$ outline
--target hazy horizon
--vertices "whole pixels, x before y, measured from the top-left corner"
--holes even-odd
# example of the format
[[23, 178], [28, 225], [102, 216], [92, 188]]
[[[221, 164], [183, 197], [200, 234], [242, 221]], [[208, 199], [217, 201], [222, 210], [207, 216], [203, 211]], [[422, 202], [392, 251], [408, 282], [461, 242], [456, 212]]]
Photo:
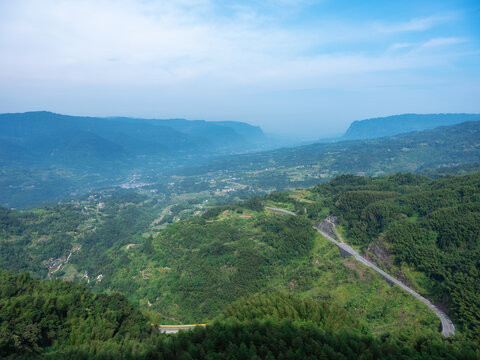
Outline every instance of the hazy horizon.
[[364, 3], [298, 0], [223, 2], [208, 0], [155, 1], [147, 0], [88, 0], [80, 2], [69, 0], [18, 0], [0, 2], [0, 113], [44, 110], [70, 115], [200, 119], [210, 121], [233, 120], [260, 126], [266, 133], [283, 134], [312, 139], [341, 135], [354, 120], [408, 113], [480, 113], [480, 20], [480, 4], [475, 1], [374, 2]]

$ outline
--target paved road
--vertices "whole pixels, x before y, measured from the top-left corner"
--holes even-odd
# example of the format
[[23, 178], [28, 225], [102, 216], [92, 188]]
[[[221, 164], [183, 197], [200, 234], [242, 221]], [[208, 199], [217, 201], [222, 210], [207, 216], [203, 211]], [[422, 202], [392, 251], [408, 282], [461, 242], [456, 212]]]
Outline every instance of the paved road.
[[[324, 237], [332, 242], [347, 253], [353, 256], [357, 260], [377, 272], [391, 284], [395, 284], [413, 296], [426, 304], [438, 316], [441, 321], [442, 327], [442, 334], [444, 337], [455, 336], [455, 328], [452, 322], [447, 315], [430, 302], [430, 301], [422, 296], [382, 270], [372, 263], [368, 261], [352, 248], [348, 244], [344, 243], [339, 234], [336, 232], [334, 224], [327, 220], [328, 222], [332, 224], [332, 229], [342, 242], [336, 240], [316, 226], [314, 228], [324, 236]], [[288, 214], [295, 216], [298, 216], [293, 212], [273, 207], [265, 207], [268, 209], [276, 212]]]
[[161, 332], [169, 334], [170, 333], [176, 333], [180, 330], [190, 330], [197, 326], [205, 326], [205, 324], [194, 324], [192, 325], [159, 325], [158, 327], [160, 331]]
[[339, 242], [331, 237], [323, 231], [316, 227], [315, 229], [320, 232], [323, 236], [335, 244], [340, 248], [351, 255], [357, 260], [377, 272], [389, 282], [397, 285], [410, 294], [416, 298], [423, 302], [440, 318], [442, 326], [442, 336], [447, 337], [455, 335], [455, 328], [452, 322], [446, 314], [440, 310], [427, 299], [422, 296], [382, 270], [372, 263], [368, 261], [360, 255], [352, 248], [348, 244]]
[[275, 212], [287, 214], [295, 216], [297, 216], [297, 214], [293, 212], [286, 210], [273, 207], [267, 206], [264, 207], [270, 210]]

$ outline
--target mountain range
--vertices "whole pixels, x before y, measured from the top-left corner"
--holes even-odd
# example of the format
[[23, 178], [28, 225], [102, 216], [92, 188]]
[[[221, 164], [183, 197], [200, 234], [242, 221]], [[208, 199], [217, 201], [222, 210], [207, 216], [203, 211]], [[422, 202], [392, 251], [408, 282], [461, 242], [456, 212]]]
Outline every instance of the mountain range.
[[418, 172], [428, 168], [437, 168], [476, 163], [480, 161], [480, 121], [472, 121], [450, 126], [439, 127], [435, 129], [407, 133], [394, 136], [364, 140], [355, 140], [332, 143], [320, 143], [290, 148], [285, 148], [264, 152], [221, 157], [210, 161], [200, 166], [185, 169], [182, 173], [191, 175], [217, 171], [246, 172], [257, 171], [258, 177], [282, 171], [286, 172], [301, 168], [308, 172], [312, 182], [316, 182], [345, 173], [376, 176], [398, 172]]
[[113, 161], [125, 161], [147, 156], [178, 156], [194, 153], [228, 153], [248, 150], [265, 137], [260, 128], [243, 123], [233, 122], [220, 122], [192, 121], [181, 119], [155, 120], [124, 118], [102, 118], [69, 116], [46, 112], [31, 112], [15, 114], [0, 114], [0, 165], [58, 166], [74, 168], [90, 167], [96, 163], [103, 163]]
[[[207, 178], [224, 181], [226, 175], [241, 179], [252, 194], [312, 185], [346, 173], [377, 176], [402, 171], [433, 173], [447, 168], [470, 166], [480, 162], [479, 138], [480, 121], [461, 122], [467, 119], [478, 119], [479, 115], [458, 114], [402, 115], [354, 122], [343, 137], [333, 142], [264, 150], [276, 146], [259, 127], [239, 122], [210, 122], [199, 120], [172, 119], [164, 120], [153, 119], [76, 117], [44, 112], [31, 112], [18, 114], [0, 114], [0, 205], [12, 208], [38, 206], [104, 188], [119, 185], [134, 178], [137, 183], [179, 183], [178, 179], [168, 177], [181, 175], [197, 186]], [[418, 131], [411, 130], [440, 126], [440, 127]], [[370, 139], [347, 140], [362, 137]]]

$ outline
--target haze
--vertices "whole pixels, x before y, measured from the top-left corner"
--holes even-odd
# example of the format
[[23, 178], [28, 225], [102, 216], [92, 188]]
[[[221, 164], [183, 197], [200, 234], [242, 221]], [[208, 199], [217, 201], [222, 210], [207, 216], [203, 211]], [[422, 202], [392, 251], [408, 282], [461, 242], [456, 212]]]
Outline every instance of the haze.
[[74, 115], [146, 117], [244, 121], [262, 127], [266, 132], [289, 134], [313, 139], [343, 133], [353, 120], [403, 113], [480, 112], [480, 6], [478, 1], [371, 1], [367, 2], [290, 0], [244, 1], [181, 0], [171, 1], [127, 0], [0, 0], [0, 113], [45, 110]]

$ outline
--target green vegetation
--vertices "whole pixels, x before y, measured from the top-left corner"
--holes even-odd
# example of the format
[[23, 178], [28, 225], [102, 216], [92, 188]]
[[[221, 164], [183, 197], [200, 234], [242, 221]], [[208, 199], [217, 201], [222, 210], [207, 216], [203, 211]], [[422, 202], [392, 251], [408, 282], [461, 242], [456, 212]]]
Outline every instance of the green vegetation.
[[297, 297], [286, 291], [275, 292], [258, 294], [243, 298], [229, 305], [219, 318], [220, 322], [229, 319], [235, 319], [242, 322], [246, 321], [263, 320], [279, 321], [286, 318], [299, 323], [315, 323], [331, 330], [350, 329], [362, 330], [361, 324], [344, 308], [329, 302], [323, 300], [303, 299]]
[[5, 359], [34, 358], [57, 359], [272, 359], [338, 358], [347, 359], [402, 359], [406, 358], [425, 359], [476, 359], [480, 357], [480, 353], [462, 341], [448, 342], [435, 335], [429, 337], [393, 336], [376, 337], [366, 333], [351, 319], [346, 311], [326, 302], [305, 301], [284, 293], [274, 293], [245, 298], [230, 306], [222, 318], [204, 328], [198, 327], [193, 330], [169, 336], [162, 335], [153, 327], [148, 324], [146, 318], [118, 294], [106, 295], [94, 295], [83, 286], [59, 281], [40, 282], [32, 279], [28, 274], [13, 275], [5, 271], [0, 271], [0, 356]]
[[28, 359], [40, 354], [46, 348], [61, 355], [63, 351], [73, 347], [86, 354], [108, 353], [112, 350], [127, 354], [140, 354], [146, 350], [144, 345], [155, 333], [148, 323], [147, 318], [137, 310], [122, 296], [117, 294], [109, 295], [102, 294], [94, 295], [84, 286], [56, 280], [39, 282], [31, 278], [28, 273], [13, 275], [9, 272], [0, 269], [0, 358], [23, 356]]
[[[157, 201], [149, 195], [130, 191], [93, 197], [82, 202], [25, 212], [1, 211], [2, 230], [0, 244], [0, 266], [17, 272], [29, 270], [38, 278], [59, 278], [84, 283], [97, 292], [118, 291], [145, 310], [159, 323], [192, 323], [208, 322], [239, 297], [271, 289], [285, 289], [306, 298], [332, 301], [355, 314], [357, 320], [368, 319], [368, 329], [376, 333], [394, 332], [408, 326], [417, 331], [437, 331], [438, 321], [423, 305], [351, 259], [341, 259], [336, 248], [312, 230], [312, 225], [332, 212], [340, 216], [348, 241], [365, 246], [382, 234], [391, 219], [406, 217], [408, 227], [423, 218], [417, 210], [407, 212], [405, 202], [419, 202], [420, 196], [409, 194], [421, 189], [446, 187], [474, 182], [475, 176], [434, 180], [414, 175], [397, 175], [378, 179], [344, 176], [315, 188], [288, 193], [272, 194], [264, 198], [254, 198], [241, 205], [214, 207], [205, 212], [203, 197], [187, 202], [172, 206]], [[391, 263], [393, 274], [401, 274], [402, 270], [416, 288], [434, 300], [448, 302], [452, 292], [422, 267], [401, 257], [397, 250], [399, 257]], [[262, 203], [291, 209], [302, 215], [297, 217], [280, 215], [264, 210]], [[468, 318], [453, 317], [455, 322], [473, 330], [474, 322]], [[476, 282], [467, 279], [470, 287], [463, 287], [474, 293]], [[464, 227], [475, 230], [475, 224], [468, 225], [468, 217], [463, 217]], [[452, 260], [444, 255], [434, 261], [445, 262]], [[395, 204], [399, 195], [406, 198]], [[455, 315], [457, 308], [448, 303]], [[461, 239], [457, 248], [464, 249]], [[417, 248], [408, 245], [408, 252]], [[393, 220], [398, 225], [404, 222]], [[460, 309], [461, 298], [457, 297]]]
[[[161, 202], [155, 193], [147, 191], [123, 190], [105, 191], [80, 200], [49, 207], [38, 208], [30, 211], [16, 211], [0, 208], [0, 268], [9, 269], [16, 272], [29, 271], [37, 278], [58, 278], [93, 283], [99, 275], [109, 276], [115, 269], [110, 266], [113, 259], [125, 253], [125, 246], [143, 246], [149, 237], [155, 235], [170, 224], [192, 216], [204, 210], [208, 201], [213, 205], [232, 201], [232, 196], [214, 197], [208, 192], [178, 194], [170, 198], [164, 197]], [[181, 186], [176, 186], [175, 190], [182, 193]]]
[[[99, 291], [110, 289], [118, 291], [151, 313], [157, 323], [200, 323], [207, 322], [222, 312], [228, 305], [239, 297], [280, 288], [299, 295], [306, 299], [325, 300], [336, 303], [350, 311], [358, 322], [368, 318], [367, 328], [376, 333], [397, 332], [401, 329], [409, 328], [414, 332], [438, 332], [439, 321], [427, 308], [397, 288], [391, 286], [370, 270], [348, 259], [342, 260], [336, 247], [312, 230], [313, 221], [306, 215], [297, 217], [276, 214], [259, 207], [259, 199], [253, 199], [242, 206], [231, 206], [211, 209], [202, 216], [185, 220], [170, 226], [142, 247], [127, 249], [124, 254], [113, 259], [112, 266], [115, 271], [93, 287]], [[266, 203], [281, 199], [285, 202], [290, 200], [296, 204], [296, 200], [289, 196], [272, 195], [264, 199]], [[316, 209], [315, 203], [298, 201], [311, 209]]]
[[[293, 194], [273, 194], [263, 199], [255, 197], [241, 205], [214, 207], [205, 212], [202, 197], [190, 204], [165, 207], [150, 197], [129, 191], [89, 198], [82, 202], [25, 212], [2, 211], [3, 231], [0, 243], [1, 266], [16, 272], [29, 270], [38, 278], [58, 278], [84, 283], [97, 292], [119, 291], [144, 310], [158, 323], [200, 323], [210, 321], [239, 297], [271, 289], [284, 289], [310, 299], [332, 301], [354, 313], [357, 320], [368, 319], [368, 329], [380, 333], [393, 332], [409, 326], [416, 331], [437, 331], [438, 321], [428, 310], [398, 289], [389, 285], [369, 270], [347, 259], [342, 260], [336, 248], [312, 230], [314, 212], [324, 217], [330, 212], [328, 206], [312, 200], [314, 193], [304, 190]], [[264, 210], [262, 203], [283, 206], [307, 214], [297, 217], [280, 215]], [[168, 221], [178, 221], [168, 226]]]
[[239, 297], [257, 292], [265, 288], [272, 277], [276, 276], [280, 270], [297, 260], [305, 257], [313, 246], [314, 232], [308, 222], [302, 218], [274, 216], [270, 214], [258, 213], [239, 207], [234, 210], [232, 206], [211, 219], [212, 211], [206, 212], [203, 217], [195, 217], [170, 226], [143, 247], [126, 250], [124, 254], [116, 259], [112, 266], [116, 269], [110, 278], [106, 277], [97, 287], [114, 289], [126, 294], [133, 294], [129, 297], [154, 311], [163, 315], [165, 320], [199, 323], [209, 321], [230, 303]]
[[[401, 274], [403, 268], [406, 277], [429, 297], [442, 303], [447, 304], [452, 313], [454, 322], [465, 332], [477, 338], [480, 331], [480, 256], [480, 173], [458, 177], [445, 177], [434, 180], [425, 177], [408, 174], [398, 174], [383, 178], [364, 178], [348, 176], [340, 177], [329, 183], [316, 187], [314, 191], [319, 196], [329, 200], [331, 211], [338, 216], [349, 242], [360, 246], [385, 267]], [[414, 273], [407, 269], [408, 266], [418, 271]]]
[[0, 267], [9, 269], [17, 272], [27, 270], [33, 272], [38, 277], [61, 277], [65, 267], [76, 265], [76, 272], [95, 273], [105, 265], [103, 262], [105, 253], [118, 251], [118, 248], [129, 243], [141, 233], [152, 220], [152, 214], [146, 211], [156, 203], [151, 201], [144, 206], [136, 206], [149, 199], [144, 196], [129, 192], [118, 192], [115, 198], [115, 202], [109, 201], [109, 197], [92, 198], [81, 203], [66, 204], [51, 208], [41, 208], [28, 212], [17, 212], [0, 208], [0, 219], [2, 226], [2, 231], [0, 235]]

